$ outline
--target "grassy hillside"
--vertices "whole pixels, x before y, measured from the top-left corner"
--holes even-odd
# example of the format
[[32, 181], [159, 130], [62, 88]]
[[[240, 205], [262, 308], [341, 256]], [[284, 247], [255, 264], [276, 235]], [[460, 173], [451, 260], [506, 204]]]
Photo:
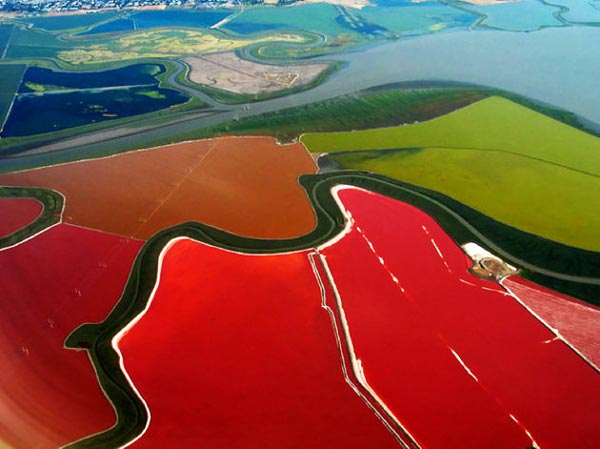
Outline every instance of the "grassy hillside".
[[497, 220], [514, 227], [564, 244], [594, 251], [600, 251], [600, 216], [598, 212], [600, 185], [600, 139], [568, 126], [504, 99], [493, 97], [425, 123], [390, 128], [340, 133], [310, 134], [303, 136], [303, 141], [311, 151], [333, 152], [327, 157], [345, 168], [368, 170], [443, 193]]

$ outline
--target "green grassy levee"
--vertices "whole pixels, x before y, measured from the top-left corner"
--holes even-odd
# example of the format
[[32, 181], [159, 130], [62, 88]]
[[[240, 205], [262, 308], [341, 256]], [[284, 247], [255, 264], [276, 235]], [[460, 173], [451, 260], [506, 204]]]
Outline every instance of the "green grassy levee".
[[12, 246], [53, 225], [60, 221], [60, 217], [63, 207], [63, 197], [58, 193], [49, 189], [22, 187], [8, 187], [0, 186], [0, 198], [9, 198], [32, 199], [39, 201], [43, 206], [42, 212], [33, 222], [9, 235], [0, 238], [0, 249]]
[[414, 86], [406, 84], [365, 90], [354, 94], [249, 117], [201, 129], [185, 136], [186, 139], [211, 137], [217, 135], [269, 135], [285, 141], [296, 139], [304, 132], [312, 132], [355, 129], [366, 129], [371, 127], [396, 125], [408, 121], [431, 119], [485, 98], [489, 95], [485, 90], [468, 87], [429, 86]]

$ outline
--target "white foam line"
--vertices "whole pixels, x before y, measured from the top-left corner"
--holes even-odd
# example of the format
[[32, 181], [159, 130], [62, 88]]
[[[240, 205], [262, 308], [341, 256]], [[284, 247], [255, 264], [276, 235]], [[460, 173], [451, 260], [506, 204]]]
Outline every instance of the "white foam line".
[[[150, 307], [160, 283], [160, 276], [165, 255], [175, 244], [181, 241], [189, 241], [222, 251], [249, 257], [265, 257], [279, 255], [296, 254], [306, 252], [307, 250], [298, 250], [266, 254], [251, 254], [220, 247], [187, 237], [178, 237], [169, 241], [161, 250], [158, 261], [157, 280], [144, 309], [118, 333], [113, 337], [111, 344], [114, 350], [118, 355], [120, 368], [132, 389], [143, 404], [148, 414], [148, 420], [143, 430], [138, 436], [119, 448], [120, 449], [126, 448], [142, 437], [150, 425], [151, 413], [148, 405], [135, 385], [125, 367], [122, 354], [118, 346], [120, 341], [146, 314]], [[397, 433], [368, 401], [360, 391], [350, 380], [345, 365], [342, 361], [344, 375], [350, 385], [357, 394], [361, 396], [378, 417], [396, 437], [406, 449], [410, 449], [401, 439]], [[316, 253], [309, 253], [309, 259], [320, 286], [322, 298], [322, 305], [330, 314], [335, 325], [335, 317], [332, 310], [325, 303], [325, 289], [310, 255]], [[320, 247], [327, 247], [342, 239], [345, 235], [349, 233], [353, 222], [349, 219], [346, 224], [345, 230]], [[336, 192], [349, 186], [336, 186], [332, 192], [341, 210], [345, 211], [341, 202], [337, 196]], [[334, 324], [338, 346], [341, 352], [341, 340]], [[38, 235], [59, 224], [58, 223], [41, 231]], [[31, 236], [28, 240], [36, 236]]]
[[[491, 395], [487, 388], [480, 382], [478, 378], [464, 362], [455, 350], [449, 346], [448, 347], [453, 355], [460, 364], [464, 369], [478, 384], [485, 391], [487, 395]], [[508, 412], [508, 415], [518, 426], [527, 436], [531, 441], [533, 447], [539, 449], [539, 447], [532, 435], [526, 427], [521, 423], [519, 421], [514, 414]], [[505, 406], [499, 398], [495, 397], [496, 401], [500, 407], [506, 410]]]
[[482, 286], [477, 286], [477, 288], [481, 288], [480, 289], [489, 291], [504, 296], [512, 296], [506, 292], [500, 290]]
[[379, 256], [374, 246], [370, 240], [365, 234], [359, 226], [355, 227], [363, 239], [367, 244], [373, 254], [377, 259], [380, 264], [391, 278], [394, 283], [398, 286], [402, 293], [406, 294], [406, 291], [400, 283], [398, 278], [388, 267], [383, 257]]
[[[111, 344], [113, 348], [118, 355], [120, 368], [132, 389], [143, 404], [148, 414], [148, 421], [142, 432], [136, 437], [125, 445], [119, 447], [119, 449], [126, 448], [142, 437], [149, 427], [151, 417], [151, 413], [146, 402], [132, 380], [124, 365], [123, 357], [118, 345], [123, 336], [128, 332], [142, 319], [149, 309], [153, 300], [160, 283], [160, 277], [164, 258], [167, 252], [177, 243], [183, 241], [189, 241], [227, 252], [252, 257], [276, 255], [294, 254], [306, 251], [294, 251], [286, 253], [268, 254], [251, 254], [229, 250], [203, 242], [186, 237], [178, 237], [169, 241], [162, 249], [158, 259], [157, 280], [146, 305], [145, 309], [141, 312], [131, 321], [112, 339]], [[73, 441], [64, 446], [69, 446], [77, 442], [88, 438], [94, 435], [103, 434], [105, 430], [86, 436], [74, 442]], [[116, 412], [116, 407], [100, 384], [100, 387]], [[91, 361], [91, 357], [87, 349], [65, 348], [66, 349], [78, 351], [87, 351]], [[96, 377], [99, 379], [95, 365], [92, 363], [93, 368], [96, 373]], [[109, 430], [117, 426], [116, 422]], [[114, 307], [118, 307], [116, 303]]]
[[[249, 257], [261, 257], [277, 255], [295, 254], [305, 252], [307, 250], [285, 252], [270, 254], [250, 254], [226, 249], [219, 247], [187, 237], [177, 237], [172, 239], [164, 246], [159, 255], [156, 282], [144, 309], [111, 339], [111, 345], [113, 349], [118, 355], [120, 368], [128, 383], [136, 395], [144, 405], [148, 416], [148, 419], [144, 428], [140, 434], [124, 445], [121, 446], [117, 449], [122, 449], [128, 447], [143, 436], [149, 427], [151, 419], [151, 412], [147, 403], [135, 385], [128, 372], [124, 364], [124, 360], [122, 354], [118, 345], [121, 340], [144, 316], [148, 311], [151, 306], [160, 283], [162, 269], [164, 258], [169, 250], [177, 243], [183, 241], [189, 241], [220, 250]], [[322, 294], [324, 296], [324, 288], [321, 284]]]
[[525, 433], [530, 439], [532, 444], [532, 447], [536, 449], [540, 449], [539, 445], [537, 443], [528, 429], [523, 425], [520, 422], [516, 417], [515, 415], [511, 414], [509, 414], [509, 416]]
[[442, 261], [448, 272], [452, 273], [452, 271], [446, 261], [443, 255], [435, 241], [431, 236], [430, 239], [430, 240], [436, 251], [438, 255]]
[[417, 441], [403, 425], [400, 421], [371, 387], [365, 377], [361, 362], [356, 356], [348, 324], [343, 307], [342, 300], [338, 289], [325, 257], [321, 253], [317, 252], [326, 275], [334, 295], [340, 318], [340, 323], [343, 330], [354, 375], [361, 385], [370, 395], [374, 400], [394, 422], [415, 444], [417, 448], [421, 448]]
[[331, 193], [338, 207], [346, 219], [345, 225], [342, 231], [336, 236], [330, 240], [317, 247], [317, 251], [321, 251], [335, 244], [341, 240], [350, 233], [355, 223], [350, 212], [347, 210], [339, 197], [339, 192], [342, 190], [347, 190], [351, 189], [362, 190], [362, 189], [356, 187], [345, 185], [336, 185], [331, 189]]
[[321, 306], [328, 314], [330, 318], [338, 350], [340, 356], [340, 360], [343, 376], [345, 381], [350, 387], [361, 399], [367, 406], [405, 449], [411, 449], [396, 431], [383, 414], [378, 410], [374, 406], [353, 381], [350, 377], [344, 356], [343, 345], [338, 329], [337, 322], [334, 311], [327, 305], [327, 297], [324, 282], [319, 274], [314, 257], [319, 256], [317, 252], [310, 252], [308, 256], [312, 269], [318, 283], [321, 295]]
[[577, 348], [567, 340], [563, 338], [559, 331], [553, 327], [532, 309], [523, 302], [516, 293], [506, 286], [504, 282], [507, 278], [503, 278], [499, 283], [513, 298], [533, 316], [555, 335], [555, 338], [561, 341], [577, 354], [581, 358], [591, 366], [595, 370], [600, 373], [600, 368], [587, 357]]
[[555, 341], [559, 341], [561, 340], [560, 337], [556, 336], [555, 337], [548, 339], [542, 342], [544, 344], [549, 344]]
[[459, 281], [467, 285], [474, 287], [478, 289], [485, 290], [504, 296], [511, 296], [510, 294], [505, 291], [500, 290], [487, 287], [483, 286], [479, 286], [466, 280], [462, 278], [459, 278]]
[[478, 383], [479, 383], [479, 379], [478, 378], [470, 369], [464, 362], [454, 349], [449, 346], [448, 347], [456, 359], [468, 374]]
[[141, 320], [148, 311], [151, 306], [158, 288], [160, 284], [162, 268], [165, 254], [177, 243], [185, 238], [174, 238], [168, 242], [161, 252], [158, 259], [158, 265], [156, 282], [144, 309], [122, 329], [115, 335], [111, 341], [111, 345], [113, 349], [118, 355], [120, 368], [128, 383], [137, 396], [143, 404], [146, 410], [148, 418], [142, 432], [124, 445], [119, 446], [119, 449], [126, 448], [142, 437], [146, 432], [149, 427], [151, 420], [151, 412], [147, 403], [133, 382], [124, 364], [124, 359], [119, 347], [119, 343], [124, 336]]
[[[335, 298], [339, 313], [341, 325], [346, 339], [350, 359], [354, 375], [361, 385], [394, 422], [420, 448], [416, 440], [401, 423], [385, 403], [369, 385], [363, 369], [361, 360], [357, 358], [352, 341], [348, 324], [343, 307], [341, 297], [325, 256], [319, 253], [319, 249], [328, 247], [340, 240], [351, 231], [354, 221], [339, 198], [338, 191], [353, 188], [359, 190], [364, 190], [359, 188], [342, 185], [332, 189], [332, 193], [341, 211], [348, 218], [344, 232], [331, 241], [315, 250], [320, 259]], [[357, 226], [359, 232], [381, 264], [399, 287], [405, 293], [404, 289], [400, 286], [398, 278], [386, 267], [385, 262], [377, 253], [373, 245], [363, 232], [361, 228]], [[476, 376], [464, 362], [455, 350], [446, 344], [447, 347], [468, 375], [487, 391]], [[534, 448], [540, 449], [537, 443], [529, 431], [518, 421], [514, 415], [509, 414], [516, 424], [521, 428], [531, 441]], [[449, 271], [451, 271], [439, 249], [426, 227], [422, 224], [422, 228], [430, 238], [432, 244]], [[480, 286], [459, 278], [463, 283], [499, 294], [511, 296], [503, 291]], [[313, 264], [313, 270], [319, 279], [318, 272]], [[320, 280], [322, 294], [325, 292]], [[339, 343], [339, 337], [336, 330], [336, 336]], [[335, 316], [332, 319], [335, 327]], [[331, 309], [324, 305], [328, 310], [332, 313]], [[507, 287], [501, 284], [506, 289], [510, 291]]]
[[446, 268], [449, 273], [453, 273], [446, 261], [445, 258], [439, 248], [434, 239], [425, 225], [421, 225], [421, 227], [429, 239], [436, 251], [439, 257], [442, 261]]
[[479, 287], [476, 284], [472, 283], [471, 282], [466, 280], [462, 278], [459, 278], [459, 281], [470, 286], [477, 287]]

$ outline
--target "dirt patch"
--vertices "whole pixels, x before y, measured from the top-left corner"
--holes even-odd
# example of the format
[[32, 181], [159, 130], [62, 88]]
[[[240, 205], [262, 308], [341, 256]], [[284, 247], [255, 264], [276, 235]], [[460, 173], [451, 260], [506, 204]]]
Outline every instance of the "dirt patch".
[[473, 264], [469, 269], [471, 273], [481, 278], [491, 280], [500, 280], [508, 276], [513, 275], [518, 273], [518, 270], [501, 259], [474, 243], [470, 242], [462, 245], [462, 249], [471, 260]]
[[279, 145], [271, 137], [242, 137], [205, 140], [122, 154], [114, 157], [72, 163], [0, 176], [0, 185], [47, 187], [63, 193], [66, 198], [64, 221], [121, 235], [144, 239], [165, 228], [188, 221], [203, 222], [240, 235], [263, 238], [288, 238], [308, 233], [315, 225], [314, 213], [304, 192], [296, 181], [299, 175], [316, 172], [316, 166], [301, 144]]
[[189, 77], [192, 82], [239, 94], [246, 94], [250, 95], [275, 92], [294, 87], [299, 87], [307, 85], [313, 82], [330, 66], [326, 63], [293, 65], [273, 65], [261, 64], [241, 59], [234, 53], [221, 53], [199, 57], [189, 57], [184, 60], [191, 68]]

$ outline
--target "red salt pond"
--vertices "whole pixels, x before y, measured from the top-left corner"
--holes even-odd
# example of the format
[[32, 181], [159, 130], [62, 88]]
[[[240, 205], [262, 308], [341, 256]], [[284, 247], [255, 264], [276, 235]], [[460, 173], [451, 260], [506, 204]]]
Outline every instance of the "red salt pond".
[[346, 232], [314, 251], [262, 256], [233, 253], [186, 239], [176, 239], [162, 252], [158, 284], [146, 310], [112, 341], [122, 354], [125, 369], [146, 404], [151, 417], [147, 430], [130, 445], [136, 448], [192, 447], [229, 448], [379, 448], [404, 446], [428, 449], [524, 449], [528, 447], [596, 449], [600, 434], [600, 377], [594, 368], [562, 342], [500, 285], [468, 274], [469, 261], [461, 250], [430, 217], [409, 205], [359, 189], [343, 187], [336, 194], [350, 220]]
[[7, 236], [24, 227], [31, 223], [41, 214], [43, 207], [41, 203], [33, 199], [15, 198], [0, 198], [0, 238]]
[[543, 448], [597, 448], [600, 440], [600, 377], [594, 369], [561, 341], [556, 341], [549, 330], [497, 284], [479, 279], [467, 273], [467, 260], [461, 250], [430, 217], [411, 206], [386, 197], [353, 188], [339, 190], [339, 198], [353, 222], [350, 232], [338, 242], [321, 250], [336, 286], [347, 327], [347, 336], [362, 367], [358, 374], [414, 438], [425, 448], [524, 448], [536, 444]]
[[118, 343], [126, 370], [149, 407], [151, 418], [148, 429], [131, 447], [140, 448], [201, 447], [215, 449], [315, 448], [331, 449], [374, 448], [381, 449], [399, 447], [396, 439], [345, 381], [330, 316], [321, 306], [321, 293], [306, 252], [268, 256], [255, 256], [232, 253], [183, 238], [177, 241], [165, 252], [158, 287], [147, 311]]
[[86, 352], [63, 349], [63, 343], [68, 334], [82, 323], [102, 321], [118, 300], [128, 276], [134, 258], [143, 243], [64, 224], [60, 224], [13, 248], [0, 251], [0, 386], [0, 441], [14, 449], [44, 449], [55, 448], [110, 427], [115, 423], [115, 413], [100, 388]]
[[600, 309], [572, 298], [544, 288], [527, 280], [512, 276], [504, 280], [503, 284], [532, 312], [551, 328], [555, 330], [558, 334], [597, 368], [600, 367]]

